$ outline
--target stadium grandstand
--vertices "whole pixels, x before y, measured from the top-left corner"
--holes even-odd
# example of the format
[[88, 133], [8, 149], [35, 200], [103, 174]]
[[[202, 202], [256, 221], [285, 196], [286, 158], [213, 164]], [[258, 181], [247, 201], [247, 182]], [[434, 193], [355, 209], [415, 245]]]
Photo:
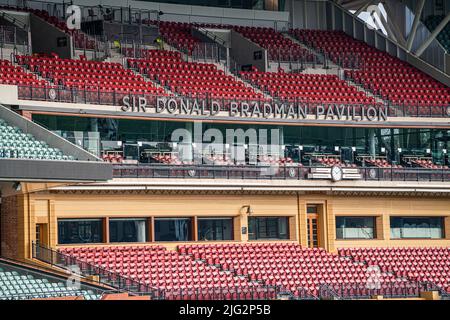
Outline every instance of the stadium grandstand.
[[352, 300], [381, 299], [450, 300], [450, 1], [291, 0], [226, 2], [222, 1], [133, 1], [126, 8], [118, 0], [105, 0], [86, 6], [83, 1], [0, 0], [0, 300]]

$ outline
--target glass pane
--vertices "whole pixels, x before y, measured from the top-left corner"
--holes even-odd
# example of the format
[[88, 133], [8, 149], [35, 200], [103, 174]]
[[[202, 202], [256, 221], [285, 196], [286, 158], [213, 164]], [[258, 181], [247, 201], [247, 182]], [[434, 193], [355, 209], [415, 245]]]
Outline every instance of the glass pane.
[[336, 218], [336, 239], [373, 239], [375, 235], [375, 217], [345, 217], [341, 216]]
[[260, 239], [288, 239], [288, 217], [250, 217], [249, 220], [249, 239], [253, 240]]
[[395, 239], [408, 238], [430, 238], [435, 239], [444, 237], [444, 223], [442, 217], [429, 217], [391, 217], [391, 238]]
[[58, 222], [58, 244], [94, 243], [98, 243], [103, 242], [103, 232], [102, 219], [59, 219]]
[[110, 242], [146, 242], [147, 236], [147, 219], [109, 219]]
[[233, 240], [233, 225], [232, 218], [223, 218], [219, 219], [213, 218], [198, 218], [198, 241], [213, 240]]
[[155, 241], [192, 241], [191, 229], [192, 231], [192, 222], [191, 218], [155, 218]]

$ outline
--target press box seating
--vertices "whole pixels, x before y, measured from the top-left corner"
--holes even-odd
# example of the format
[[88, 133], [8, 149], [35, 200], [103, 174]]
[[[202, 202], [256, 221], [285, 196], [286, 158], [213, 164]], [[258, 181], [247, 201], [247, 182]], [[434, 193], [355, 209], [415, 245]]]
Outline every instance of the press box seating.
[[447, 169], [450, 167], [446, 166], [435, 164], [430, 160], [423, 160], [419, 159], [417, 160], [412, 161], [412, 164], [418, 167], [433, 169]]

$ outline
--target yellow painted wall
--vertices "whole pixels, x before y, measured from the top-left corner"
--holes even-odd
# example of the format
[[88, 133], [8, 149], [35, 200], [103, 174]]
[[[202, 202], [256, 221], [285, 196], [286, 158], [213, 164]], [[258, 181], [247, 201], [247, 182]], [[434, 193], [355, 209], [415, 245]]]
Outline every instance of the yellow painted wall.
[[[29, 202], [27, 197], [22, 198], [21, 206], [23, 206], [24, 214], [20, 221], [24, 228], [24, 237], [19, 246], [26, 252], [29, 248], [26, 243], [35, 240], [35, 223], [43, 223], [48, 219], [49, 227], [48, 241], [52, 247], [57, 247], [57, 218], [147, 217], [206, 216], [224, 216], [233, 217], [235, 242], [248, 241], [247, 235], [241, 235], [241, 228], [247, 226], [247, 218], [243, 206], [250, 205], [254, 216], [289, 216], [290, 240], [307, 246], [306, 225], [306, 208], [308, 204], [316, 204], [321, 206], [320, 215], [322, 238], [321, 245], [329, 251], [334, 251], [338, 248], [345, 247], [394, 246], [450, 246], [450, 199], [440, 198], [382, 197], [333, 196], [324, 194], [248, 195], [186, 194], [131, 194], [117, 193], [113, 194], [65, 193], [53, 194], [52, 193], [29, 194]], [[430, 240], [389, 240], [389, 218], [393, 215], [416, 216], [445, 216], [446, 239]], [[337, 215], [351, 215], [360, 216], [369, 215], [376, 216], [377, 234], [378, 239], [370, 240], [336, 240], [335, 219]], [[168, 247], [174, 247], [180, 243], [168, 243]]]

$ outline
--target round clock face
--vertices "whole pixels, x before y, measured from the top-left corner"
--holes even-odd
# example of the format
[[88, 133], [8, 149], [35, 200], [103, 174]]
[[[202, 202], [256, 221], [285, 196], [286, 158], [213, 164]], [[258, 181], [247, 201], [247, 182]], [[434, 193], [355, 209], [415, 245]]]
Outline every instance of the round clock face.
[[331, 176], [334, 181], [338, 181], [342, 180], [343, 172], [341, 168], [342, 167], [337, 166], [333, 166], [331, 170]]
[[49, 97], [51, 100], [55, 100], [56, 98], [56, 91], [52, 88], [51, 88], [48, 93]]

